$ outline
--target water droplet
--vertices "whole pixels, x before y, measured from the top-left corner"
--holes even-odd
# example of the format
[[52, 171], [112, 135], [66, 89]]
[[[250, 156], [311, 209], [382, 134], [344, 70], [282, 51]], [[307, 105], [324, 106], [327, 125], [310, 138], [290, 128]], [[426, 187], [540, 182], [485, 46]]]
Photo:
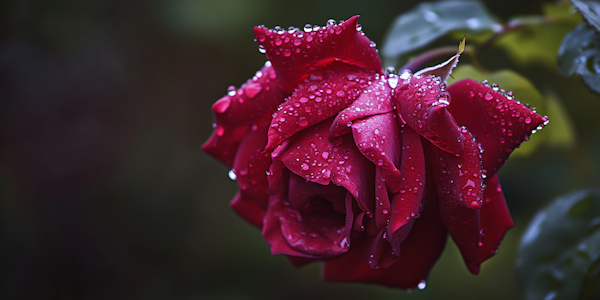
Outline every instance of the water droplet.
[[303, 29], [305, 33], [306, 31], [307, 33], [312, 31], [313, 29], [312, 30], [312, 25], [310, 24], [306, 24]]
[[295, 39], [293, 43], [295, 47], [296, 46], [300, 46], [302, 42], [302, 40], [300, 39]]
[[341, 97], [345, 97], [346, 94], [345, 93], [343, 90], [340, 90], [336, 92], [336, 96]]
[[475, 18], [470, 18], [466, 20], [466, 22], [467, 26], [471, 29], [476, 29], [480, 26], [480, 22], [479, 19]]
[[266, 50], [263, 45], [259, 45], [258, 47], [258, 51], [263, 54], [267, 53], [266, 52]]
[[218, 113], [224, 113], [229, 107], [231, 103], [230, 97], [225, 96], [216, 102], [213, 106], [213, 110]]
[[236, 92], [236, 90], [235, 86], [231, 85], [232, 86], [229, 86], [227, 90], [227, 94], [230, 96], [234, 96]]
[[327, 26], [332, 26], [336, 24], [336, 21], [333, 19], [329, 19], [327, 22]]
[[424, 18], [427, 22], [431, 23], [435, 22], [438, 18], [438, 15], [434, 11], [428, 10], [426, 11], [425, 11], [423, 16]]
[[236, 180], [237, 178], [237, 176], [234, 169], [231, 169], [228, 173], [229, 178], [232, 180]]
[[489, 92], [485, 94], [484, 99], [488, 101], [493, 99], [493, 97]]
[[362, 31], [362, 25], [361, 24], [357, 24], [356, 27], [356, 31]]
[[337, 26], [335, 29], [335, 34], [339, 35], [340, 34], [342, 33], [343, 29], [343, 27], [341, 26]]
[[283, 53], [285, 57], [289, 57], [291, 54], [291, 50], [289, 49], [285, 49], [283, 52]]
[[382, 212], [385, 216], [386, 215], [390, 212], [386, 209], [383, 209]]
[[525, 121], [526, 124], [530, 124], [532, 120], [531, 121], [531, 117], [526, 117], [524, 121]]
[[298, 122], [299, 125], [304, 127], [305, 125], [306, 127], [308, 125], [308, 121], [303, 117], [301, 117]]
[[389, 77], [387, 82], [390, 87], [390, 88], [395, 89], [397, 87], [399, 78], [396, 76], [392, 76], [390, 77]]
[[418, 289], [422, 290], [426, 287], [426, 283], [425, 280], [421, 280], [418, 284], [418, 286], [417, 284]]
[[248, 98], [252, 99], [253, 98], [262, 91], [262, 86], [258, 83], [252, 83], [247, 85], [246, 85], [244, 89], [244, 92]]
[[309, 165], [306, 163], [302, 163], [301, 165], [301, 169], [305, 171], [309, 169]]

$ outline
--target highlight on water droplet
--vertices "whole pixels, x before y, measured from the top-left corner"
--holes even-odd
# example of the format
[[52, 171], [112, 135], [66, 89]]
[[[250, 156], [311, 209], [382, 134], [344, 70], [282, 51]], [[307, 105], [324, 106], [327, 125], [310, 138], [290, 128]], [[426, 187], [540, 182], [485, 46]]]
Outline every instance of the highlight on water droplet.
[[422, 290], [426, 287], [426, 283], [425, 280], [421, 280], [418, 284], [418, 286], [417, 284], [418, 289]]
[[266, 50], [263, 45], [259, 45], [258, 47], [258, 51], [263, 54], [267, 53], [266, 52]]
[[236, 180], [237, 178], [237, 176], [234, 169], [231, 169], [228, 173], [229, 178], [232, 180]]

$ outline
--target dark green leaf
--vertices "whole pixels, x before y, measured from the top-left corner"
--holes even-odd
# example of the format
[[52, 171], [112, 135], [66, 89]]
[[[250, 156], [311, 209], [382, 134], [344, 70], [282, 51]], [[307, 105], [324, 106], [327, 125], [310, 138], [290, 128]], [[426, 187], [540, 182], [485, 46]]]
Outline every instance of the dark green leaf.
[[465, 29], [471, 32], [480, 32], [491, 29], [498, 29], [502, 27], [485, 9], [479, 2], [471, 1], [445, 1], [447, 2], [427, 3], [422, 3], [418, 7], [399, 16], [395, 21], [387, 35], [384, 42], [383, 55], [388, 58], [394, 58], [410, 51], [426, 45], [438, 38], [453, 30], [461, 29]]
[[[560, 197], [538, 212], [523, 235], [518, 249], [517, 270], [524, 288], [527, 299], [577, 299], [584, 295], [595, 295], [594, 283], [597, 278], [597, 261], [600, 257], [600, 190], [591, 189], [580, 191]], [[587, 284], [584, 292], [584, 282], [593, 284]]]
[[586, 85], [593, 91], [600, 94], [600, 34], [584, 23], [582, 23], [566, 35], [559, 49], [558, 56], [558, 62], [559, 70], [563, 76], [567, 76], [576, 73], [580, 75]]
[[582, 15], [587, 22], [594, 27], [595, 27], [596, 31], [600, 32], [600, 1], [582, 0], [571, 0], [573, 5]]

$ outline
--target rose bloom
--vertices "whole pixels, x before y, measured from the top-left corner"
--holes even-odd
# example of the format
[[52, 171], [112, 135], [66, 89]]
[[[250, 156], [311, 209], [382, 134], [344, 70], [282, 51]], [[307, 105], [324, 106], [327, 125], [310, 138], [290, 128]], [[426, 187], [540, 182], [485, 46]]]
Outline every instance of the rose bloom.
[[446, 88], [445, 82], [459, 55], [443, 65], [416, 72], [403, 71], [400, 75], [386, 74], [374, 44], [362, 32], [356, 16], [344, 22], [290, 29], [255, 27], [254, 34], [268, 60], [263, 68], [237, 90], [230, 88], [229, 93], [214, 104], [215, 130], [202, 149], [232, 168], [230, 175], [237, 178], [240, 189], [230, 204], [239, 215], [260, 228], [273, 254], [286, 254], [294, 265], [301, 265], [314, 261], [324, 261], [324, 279], [375, 283], [402, 288], [424, 287], [426, 277], [443, 250], [448, 233], [459, 248], [467, 268], [476, 275], [481, 263], [495, 254], [504, 235], [513, 225], [496, 173], [512, 151], [536, 129], [540, 129], [548, 120], [513, 99], [512, 94], [469, 79], [462, 80]]

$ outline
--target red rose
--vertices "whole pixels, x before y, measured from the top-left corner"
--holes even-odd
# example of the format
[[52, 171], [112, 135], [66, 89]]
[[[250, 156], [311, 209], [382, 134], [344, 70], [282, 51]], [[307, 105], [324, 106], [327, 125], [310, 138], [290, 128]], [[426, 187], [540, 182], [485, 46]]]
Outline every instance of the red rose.
[[255, 27], [254, 34], [269, 62], [237, 91], [232, 90], [212, 106], [217, 127], [202, 149], [233, 168], [240, 188], [231, 205], [241, 216], [262, 229], [264, 239], [270, 244], [272, 253], [288, 255], [294, 264], [299, 265], [316, 260], [324, 261], [324, 279], [369, 282], [404, 288], [422, 287], [429, 271], [442, 252], [448, 232], [457, 245], [469, 270], [477, 275], [481, 263], [493, 255], [507, 230], [513, 226], [496, 173], [512, 151], [547, 120], [496, 88], [471, 80], [463, 80], [445, 88], [444, 82], [451, 67], [431, 68], [412, 74], [386, 75], [373, 43], [362, 33], [355, 17], [339, 24], [331, 21], [323, 27], [292, 28], [288, 30]]

